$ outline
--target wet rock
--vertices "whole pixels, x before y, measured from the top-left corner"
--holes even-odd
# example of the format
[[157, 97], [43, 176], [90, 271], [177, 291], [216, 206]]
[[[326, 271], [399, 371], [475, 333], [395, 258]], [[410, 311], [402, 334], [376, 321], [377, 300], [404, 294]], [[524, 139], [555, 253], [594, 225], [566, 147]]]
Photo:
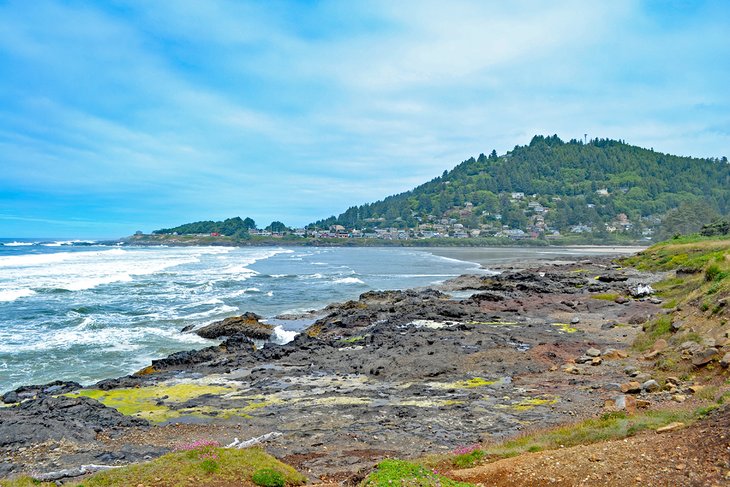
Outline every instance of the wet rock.
[[706, 365], [713, 361], [718, 355], [718, 350], [715, 348], [708, 348], [695, 353], [694, 352], [692, 359], [692, 363], [694, 366], [701, 367]]
[[244, 336], [248, 338], [263, 340], [268, 339], [273, 333], [274, 327], [260, 322], [261, 316], [249, 312], [239, 316], [230, 317], [223, 320], [205, 326], [195, 331], [196, 334], [203, 338], [210, 339], [214, 339], [222, 337]]

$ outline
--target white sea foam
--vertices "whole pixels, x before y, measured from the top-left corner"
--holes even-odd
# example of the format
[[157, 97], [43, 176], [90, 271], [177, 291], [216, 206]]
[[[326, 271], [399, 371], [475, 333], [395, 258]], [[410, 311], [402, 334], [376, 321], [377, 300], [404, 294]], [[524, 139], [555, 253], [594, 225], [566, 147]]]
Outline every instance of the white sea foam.
[[12, 242], [7, 242], [2, 245], [9, 247], [22, 246], [32, 246], [36, 244], [36, 242], [21, 242], [16, 241]]
[[27, 297], [34, 295], [36, 292], [30, 289], [8, 289], [4, 290], [0, 290], [0, 302], [11, 302], [16, 300], [20, 298]]
[[71, 291], [80, 291], [94, 288], [101, 285], [119, 282], [131, 282], [135, 277], [154, 274], [173, 267], [200, 262], [200, 256], [210, 253], [219, 253], [218, 249], [211, 248], [191, 249], [179, 249], [163, 252], [138, 249], [130, 250], [115, 248], [101, 251], [76, 251], [0, 257], [0, 282], [12, 282], [18, 287], [29, 289], [65, 289]]
[[271, 339], [272, 342], [283, 345], [292, 341], [298, 334], [298, 332], [286, 330], [280, 326], [275, 326], [273, 335]]
[[63, 241], [49, 242], [41, 244], [42, 246], [51, 247], [55, 247], [68, 246], [79, 243], [92, 244], [96, 243], [96, 241], [90, 240], [66, 240], [68, 241]]
[[238, 310], [238, 308], [232, 306], [224, 305], [212, 309], [207, 311], [195, 313], [188, 315], [178, 317], [178, 319], [189, 320], [200, 320], [211, 317], [230, 313]]
[[342, 278], [334, 280], [333, 283], [340, 284], [365, 284], [365, 282], [358, 278], [352, 277], [345, 277], [347, 278]]
[[85, 320], [78, 325], [58, 330], [46, 331], [42, 340], [20, 343], [13, 343], [9, 341], [0, 341], [0, 353], [10, 353], [56, 351], [68, 350], [74, 347], [91, 347], [98, 352], [110, 351], [127, 352], [145, 348], [151, 339], [159, 338], [169, 343], [181, 342], [186, 343], [207, 343], [204, 339], [194, 334], [181, 334], [178, 330], [155, 327], [123, 328], [110, 326], [95, 329], [91, 333], [89, 329], [95, 320]]

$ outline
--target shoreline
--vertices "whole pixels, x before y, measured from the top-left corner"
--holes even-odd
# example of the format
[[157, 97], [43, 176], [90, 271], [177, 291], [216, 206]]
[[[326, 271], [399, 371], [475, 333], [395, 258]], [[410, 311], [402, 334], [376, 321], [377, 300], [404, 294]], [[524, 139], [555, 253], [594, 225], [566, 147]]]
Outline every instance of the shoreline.
[[[449, 281], [439, 289], [470, 289], [478, 293], [464, 299], [449, 299], [437, 289], [365, 292], [358, 300], [326, 306], [325, 315], [287, 345], [267, 345], [257, 350], [247, 338], [229, 338], [219, 345], [172, 354], [131, 375], [101, 381], [88, 388], [65, 384], [17, 393], [25, 408], [1, 407], [0, 439], [10, 463], [0, 464], [0, 476], [49, 459], [32, 446], [50, 441], [64, 452], [53, 440], [58, 435], [83, 440], [87, 453], [68, 456], [66, 466], [85, 458], [92, 462], [100, 452], [126, 448], [122, 464], [137, 461], [146, 455], [159, 456], [181, 441], [180, 432], [192, 441], [204, 433], [226, 445], [233, 437], [262, 436], [274, 430], [283, 434], [266, 447], [279, 458], [321, 452], [321, 444], [332, 445], [326, 454], [303, 460], [302, 466], [318, 476], [350, 472], [390, 455], [405, 457], [431, 452], [447, 451], [461, 445], [517, 434], [526, 420], [548, 426], [592, 414], [614, 392], [586, 390], [573, 384], [575, 376], [559, 367], [594, 346], [603, 350], [625, 347], [640, 330], [639, 323], [628, 328], [605, 327], [613, 321], [628, 321], [630, 316], [657, 312], [658, 306], [641, 299], [622, 304], [592, 299], [587, 292], [629, 291], [630, 287], [651, 277], [642, 273], [618, 271], [604, 264], [556, 265], [547, 263], [529, 272], [505, 272], [499, 276], [467, 276]], [[623, 367], [616, 361], [600, 367], [581, 367], [591, 378], [579, 384], [611, 384], [621, 380]], [[83, 431], [96, 429], [100, 413], [111, 415], [103, 429], [116, 438], [115, 445], [97, 443]], [[65, 418], [53, 401], [73, 404], [85, 421], [53, 423], [47, 416]], [[125, 412], [123, 416], [108, 408], [98, 410], [96, 400]], [[494, 419], [483, 423], [474, 415], [478, 412]], [[594, 280], [595, 274], [613, 276], [605, 282]], [[353, 457], [350, 451], [370, 451], [367, 456]], [[60, 392], [68, 397], [53, 399]]]
[[[518, 262], [531, 265], [556, 261], [564, 262], [594, 258], [609, 258], [632, 255], [645, 249], [647, 247], [625, 246], [608, 246], [586, 245], [580, 246], [534, 247], [529, 249], [524, 247], [433, 247], [416, 250], [427, 252], [437, 256], [475, 263], [485, 267], [491, 265], [495, 265], [500, 268], [513, 265]], [[534, 254], [541, 251], [548, 255], [539, 256], [519, 255], [530, 253]], [[576, 254], [575, 251], [584, 252], [593, 250], [587, 254]], [[501, 264], [494, 261], [500, 260]]]

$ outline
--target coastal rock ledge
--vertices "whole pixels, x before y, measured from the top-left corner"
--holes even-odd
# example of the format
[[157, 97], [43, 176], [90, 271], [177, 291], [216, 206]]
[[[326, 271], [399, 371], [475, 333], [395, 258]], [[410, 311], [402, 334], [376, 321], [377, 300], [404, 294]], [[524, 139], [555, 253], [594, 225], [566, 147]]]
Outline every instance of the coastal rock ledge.
[[260, 322], [261, 316], [251, 312], [247, 312], [240, 316], [229, 317], [223, 320], [212, 323], [194, 331], [198, 336], [208, 339], [215, 339], [223, 337], [228, 337], [243, 336], [251, 339], [264, 340], [269, 339], [273, 333], [274, 327], [270, 325]]

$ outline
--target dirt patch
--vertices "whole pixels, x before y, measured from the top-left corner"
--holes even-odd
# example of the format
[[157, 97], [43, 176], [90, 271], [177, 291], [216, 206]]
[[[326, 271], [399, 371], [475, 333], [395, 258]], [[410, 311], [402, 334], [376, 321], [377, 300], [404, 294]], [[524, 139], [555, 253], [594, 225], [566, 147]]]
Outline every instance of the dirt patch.
[[613, 486], [620, 485], [713, 486], [730, 485], [730, 408], [725, 407], [704, 420], [685, 428], [661, 434], [652, 432], [625, 439], [524, 455], [499, 461], [475, 468], [451, 472], [447, 475], [454, 479], [483, 485], [496, 486], [550, 485], [561, 486]]

